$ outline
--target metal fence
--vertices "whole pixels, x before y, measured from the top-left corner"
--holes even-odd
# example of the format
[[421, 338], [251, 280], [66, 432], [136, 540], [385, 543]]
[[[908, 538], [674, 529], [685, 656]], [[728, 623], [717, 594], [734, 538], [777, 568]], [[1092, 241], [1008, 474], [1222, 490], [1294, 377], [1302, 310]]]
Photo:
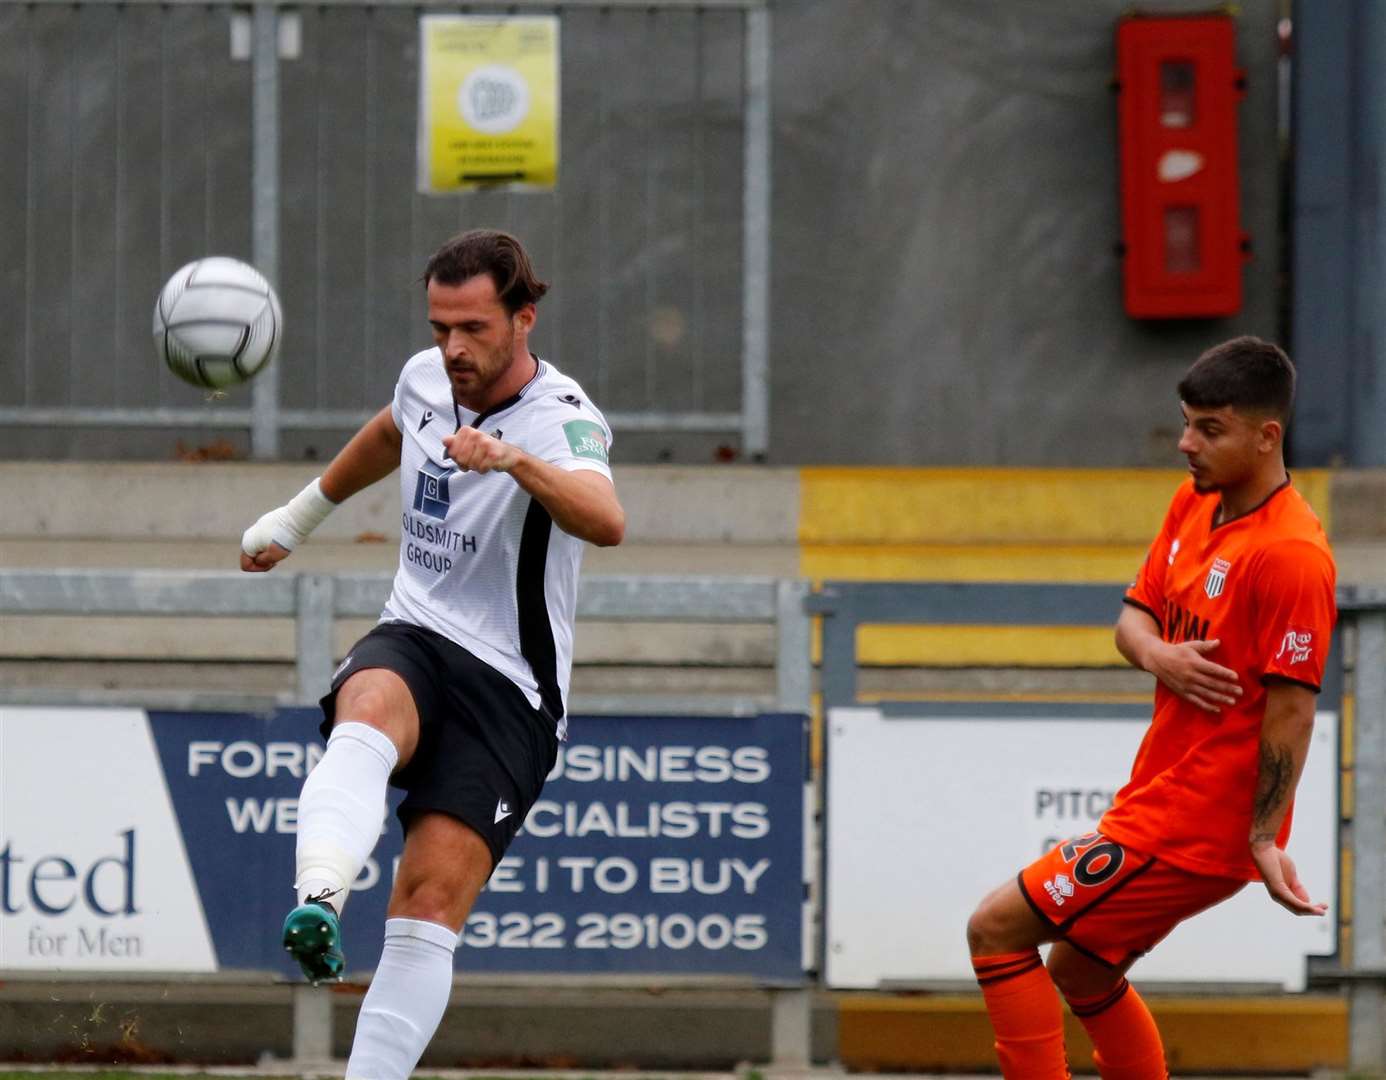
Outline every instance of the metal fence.
[[[238, 572], [104, 571], [38, 571], [0, 571], [0, 615], [56, 615], [293, 617], [296, 622], [297, 691], [292, 701], [313, 704], [329, 687], [333, 666], [332, 629], [335, 618], [377, 616], [390, 589], [392, 574], [246, 575]], [[574, 705], [589, 713], [753, 714], [760, 711], [809, 712], [811, 700], [811, 621], [805, 607], [808, 582], [759, 578], [590, 576], [580, 581], [577, 617], [615, 622], [744, 623], [773, 624], [776, 632], [776, 689], [772, 699], [655, 695], [574, 696]], [[121, 700], [170, 709], [191, 710], [265, 705], [240, 695], [187, 691], [116, 694], [106, 691], [40, 691], [0, 688], [0, 704], [112, 704]], [[811, 1058], [811, 994], [807, 987], [776, 987], [771, 990], [771, 1056], [778, 1065], [805, 1068]], [[332, 1057], [331, 996], [329, 991], [296, 984], [293, 999], [295, 1061], [321, 1064]], [[814, 882], [812, 854], [808, 856], [808, 879]]]
[[[535, 348], [587, 387], [618, 431], [728, 433], [750, 458], [764, 455], [768, 439], [769, 136], [770, 15], [765, 0], [534, 0], [447, 6], [466, 13], [557, 11], [561, 17], [561, 178], [554, 192], [421, 194], [415, 190], [419, 5], [392, 0], [337, 0], [304, 8], [276, 0], [243, 8], [184, 0], [0, 0], [0, 136], [8, 149], [0, 173], [0, 238], [8, 255], [0, 285], [0, 455], [69, 457], [136, 429], [145, 446], [165, 449], [172, 435], [205, 442], [209, 428], [242, 439], [256, 458], [314, 456], [324, 434], [354, 428], [387, 401], [403, 359], [429, 342], [418, 275], [430, 251], [461, 228], [487, 224], [519, 233], [554, 288], [542, 306]], [[164, 279], [186, 261], [216, 253], [248, 258], [276, 284], [287, 316], [281, 358], [247, 388], [213, 403], [158, 368], [149, 336], [153, 301]]]
[[[0, 704], [109, 704], [129, 702], [166, 709], [251, 708], [277, 704], [313, 704], [326, 692], [334, 665], [332, 629], [335, 618], [376, 618], [389, 594], [393, 576], [387, 573], [246, 575], [239, 572], [139, 570], [0, 570], [0, 615], [53, 615], [294, 617], [298, 692], [283, 701], [209, 691], [131, 691], [0, 688]], [[753, 577], [629, 577], [592, 575], [580, 579], [577, 608], [578, 618], [616, 622], [740, 623], [773, 624], [776, 630], [776, 691], [773, 698], [715, 695], [575, 695], [574, 708], [593, 713], [659, 711], [690, 714], [745, 715], [767, 710], [808, 712], [811, 692], [810, 619], [804, 608], [807, 582]]]
[[[812, 699], [811, 614], [823, 617], [822, 700], [824, 709], [856, 702], [857, 628], [870, 624], [1110, 625], [1121, 591], [1107, 585], [983, 585], [827, 582], [814, 594], [805, 582], [767, 579], [592, 577], [581, 582], [578, 617], [604, 620], [773, 623], [778, 628], [776, 701], [642, 697], [583, 702], [590, 711], [749, 711], [771, 705], [789, 711], [808, 711]], [[1347, 588], [1339, 590], [1340, 628], [1325, 679], [1325, 699], [1341, 711], [1349, 696], [1354, 706], [1342, 753], [1351, 765], [1351, 819], [1344, 827], [1342, 841], [1352, 853], [1351, 944], [1334, 963], [1310, 972], [1317, 982], [1346, 984], [1349, 1001], [1349, 1053], [1351, 1068], [1386, 1069], [1386, 669], [1386, 590]], [[299, 701], [314, 701], [326, 684], [332, 667], [331, 626], [335, 617], [376, 615], [389, 585], [389, 575], [245, 575], [221, 572], [113, 571], [4, 571], [0, 573], [0, 614], [226, 615], [296, 617]], [[802, 1065], [809, 1060], [809, 991], [788, 990], [776, 993], [772, 1043], [776, 1062]], [[330, 1013], [325, 998], [302, 991], [295, 1003], [297, 1057], [323, 1058]], [[0, 703], [111, 701], [110, 695], [0, 690]], [[179, 693], [167, 706], [202, 709], [226, 703], [225, 695]]]

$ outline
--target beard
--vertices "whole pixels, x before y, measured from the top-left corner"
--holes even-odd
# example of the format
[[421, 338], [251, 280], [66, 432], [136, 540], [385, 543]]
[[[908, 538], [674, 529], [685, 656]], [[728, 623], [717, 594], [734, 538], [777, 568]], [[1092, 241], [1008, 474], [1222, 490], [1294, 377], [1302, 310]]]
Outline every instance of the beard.
[[458, 403], [466, 406], [467, 402], [464, 397], [474, 401], [485, 396], [495, 384], [507, 374], [513, 361], [515, 333], [512, 325], [501, 344], [479, 356], [475, 356], [471, 362], [455, 367], [445, 360], [445, 370], [448, 375], [454, 398]]

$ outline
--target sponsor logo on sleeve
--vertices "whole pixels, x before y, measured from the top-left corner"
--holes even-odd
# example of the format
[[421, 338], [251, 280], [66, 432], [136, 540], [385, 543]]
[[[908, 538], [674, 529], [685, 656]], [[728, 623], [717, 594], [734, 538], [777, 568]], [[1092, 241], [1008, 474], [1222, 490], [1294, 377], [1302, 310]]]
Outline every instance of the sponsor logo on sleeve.
[[573, 420], [563, 424], [563, 430], [572, 454], [577, 457], [595, 460], [604, 464], [608, 464], [608, 450], [605, 432], [599, 423], [586, 420]]
[[1229, 561], [1219, 558], [1215, 558], [1205, 581], [1205, 593], [1211, 600], [1219, 597], [1223, 592], [1225, 587], [1227, 574], [1231, 566]]
[[1291, 665], [1300, 663], [1310, 660], [1313, 655], [1313, 634], [1309, 631], [1301, 631], [1290, 627], [1283, 635], [1279, 649], [1275, 657], [1275, 661], [1281, 661]]
[[1180, 547], [1180, 541], [1177, 537], [1172, 543], [1169, 553], [1167, 564], [1172, 566], [1179, 551]]

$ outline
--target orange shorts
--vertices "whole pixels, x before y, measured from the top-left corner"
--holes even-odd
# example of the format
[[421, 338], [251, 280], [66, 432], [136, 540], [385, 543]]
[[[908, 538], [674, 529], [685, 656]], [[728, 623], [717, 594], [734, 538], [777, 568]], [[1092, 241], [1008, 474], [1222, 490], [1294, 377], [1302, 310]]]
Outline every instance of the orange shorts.
[[1234, 895], [1246, 884], [1244, 880], [1201, 875], [1181, 870], [1152, 856], [1122, 846], [1096, 832], [1067, 840], [1024, 869], [1019, 876], [1020, 890], [1036, 914], [1077, 950], [1109, 967], [1122, 968], [1151, 949], [1180, 922]]

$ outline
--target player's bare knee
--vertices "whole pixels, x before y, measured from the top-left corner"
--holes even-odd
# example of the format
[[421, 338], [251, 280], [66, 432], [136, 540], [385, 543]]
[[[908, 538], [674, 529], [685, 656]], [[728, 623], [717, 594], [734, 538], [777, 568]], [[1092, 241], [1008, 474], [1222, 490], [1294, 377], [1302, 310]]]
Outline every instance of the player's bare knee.
[[336, 695], [337, 722], [350, 721], [364, 723], [382, 730], [387, 729], [390, 714], [398, 709], [392, 693], [393, 687], [379, 669], [368, 669], [351, 674], [342, 685]]
[[368, 669], [352, 674], [342, 685], [336, 695], [335, 723], [356, 722], [377, 729], [389, 737], [400, 753], [401, 764], [407, 761], [417, 740], [417, 721], [410, 722], [412, 700], [402, 701], [400, 695], [409, 695], [408, 687], [394, 673], [378, 669]]
[[1110, 969], [1082, 956], [1071, 949], [1056, 946], [1050, 953], [1047, 966], [1051, 979], [1065, 998], [1089, 998], [1098, 996], [1115, 987], [1123, 976], [1118, 970]]
[[988, 897], [981, 902], [969, 917], [966, 929], [967, 944], [971, 955], [989, 955], [1006, 950], [997, 943], [1003, 932], [1002, 920], [998, 919], [992, 898]]
[[443, 879], [430, 877], [398, 882], [389, 906], [389, 917], [406, 918], [446, 925], [458, 922], [458, 897], [461, 890], [460, 884]]

